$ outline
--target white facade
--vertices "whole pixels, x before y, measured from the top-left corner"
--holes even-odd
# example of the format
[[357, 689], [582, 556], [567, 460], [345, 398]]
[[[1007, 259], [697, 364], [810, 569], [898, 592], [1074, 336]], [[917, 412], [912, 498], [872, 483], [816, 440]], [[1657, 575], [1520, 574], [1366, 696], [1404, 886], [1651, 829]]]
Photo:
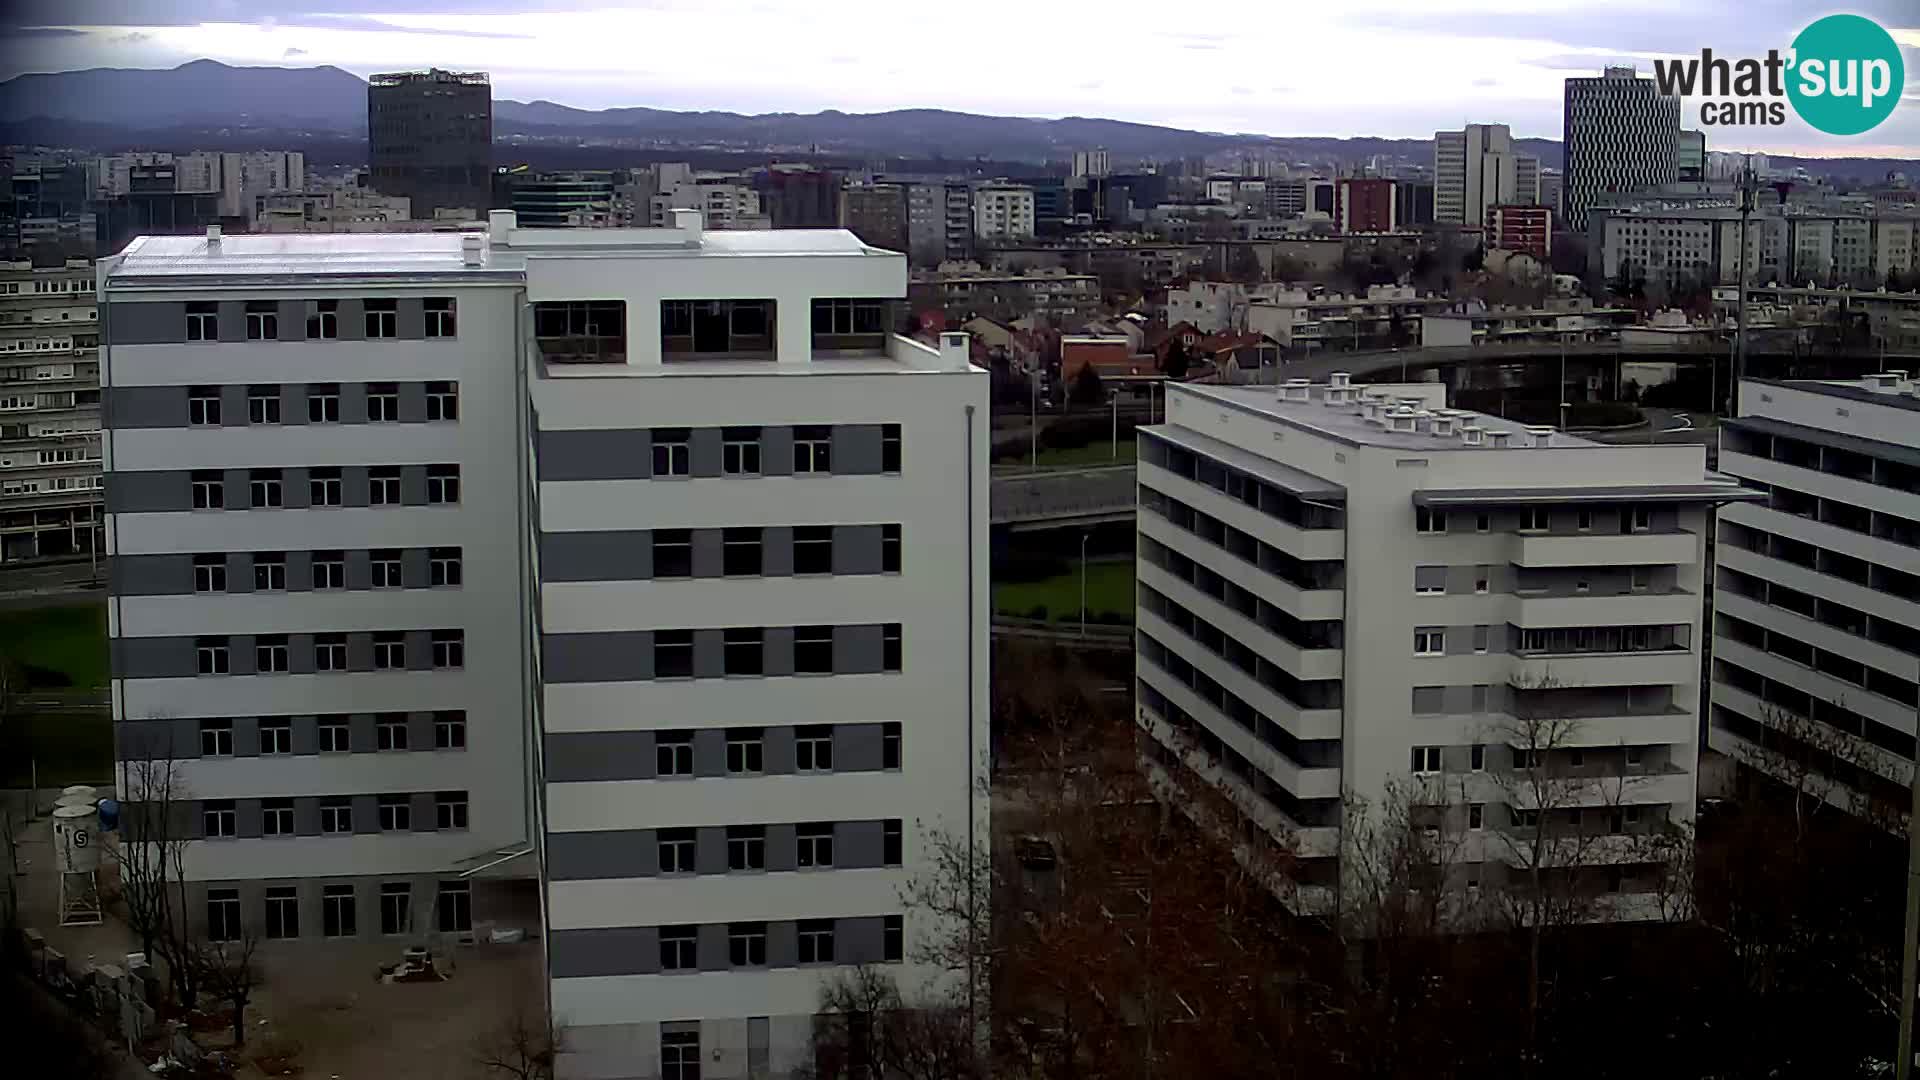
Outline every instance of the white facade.
[[[1785, 214], [1771, 212], [1752, 215], [1747, 226], [1749, 282], [1856, 286], [1870, 288], [1883, 284], [1888, 274], [1912, 270], [1920, 244], [1920, 219], [1904, 214], [1862, 214], [1806, 211]], [[1738, 282], [1740, 267], [1740, 224], [1738, 212], [1730, 207], [1667, 207], [1652, 204], [1607, 212], [1593, 219], [1604, 275], [1611, 281], [1625, 274], [1675, 285], [1688, 280], [1703, 284]]]
[[1035, 234], [1035, 197], [1032, 188], [1007, 185], [987, 185], [976, 189], [973, 194], [973, 237], [980, 240], [999, 241], [1029, 238]]
[[1434, 139], [1435, 221], [1463, 225], [1485, 225], [1489, 207], [1505, 204], [1534, 205], [1539, 203], [1539, 166], [1536, 158], [1516, 153], [1509, 127], [1503, 124], [1469, 124], [1459, 131], [1436, 132]]
[[[1220, 782], [1252, 821], [1298, 843], [1310, 884], [1302, 903], [1324, 903], [1340, 872], [1342, 795], [1380, 803], [1391, 782], [1446, 810], [1435, 826], [1458, 834], [1467, 881], [1494, 884], [1525, 866], [1524, 782], [1516, 782], [1529, 717], [1573, 720], [1544, 750], [1543, 768], [1555, 776], [1593, 780], [1548, 810], [1570, 820], [1584, 810], [1607, 836], [1597, 852], [1694, 813], [1704, 536], [1711, 504], [1743, 493], [1706, 471], [1701, 446], [1609, 446], [1446, 408], [1437, 383], [1349, 387], [1339, 375], [1330, 387], [1170, 387], [1167, 423], [1142, 431], [1137, 673], [1143, 725], [1163, 742], [1153, 766], [1170, 777], [1177, 763]], [[1645, 889], [1641, 868], [1623, 864], [1607, 889], [1629, 895]]]
[[1680, 99], [1659, 94], [1653, 80], [1639, 78], [1632, 67], [1608, 67], [1600, 78], [1569, 78], [1565, 80], [1563, 144], [1565, 148], [1562, 215], [1570, 230], [1586, 231], [1588, 208], [1609, 193], [1630, 192], [1672, 182], [1678, 177]]
[[[270, 918], [277, 888], [295, 891], [309, 937], [322, 925], [327, 887], [355, 889], [359, 937], [385, 931], [387, 888], [413, 894], [412, 938], [521, 922], [533, 892], [487, 878], [540, 876], [550, 1003], [568, 1038], [561, 1076], [657, 1078], [692, 1060], [710, 1077], [782, 1074], [809, 1060], [821, 984], [851, 963], [885, 964], [911, 994], [942, 975], [908, 961], [931, 926], [903, 908], [899, 889], [928, 865], [928, 829], [987, 841], [978, 791], [987, 769], [987, 385], [957, 334], [936, 350], [890, 334], [885, 305], [906, 294], [906, 261], [841, 231], [709, 232], [686, 210], [671, 229], [526, 230], [497, 210], [487, 233], [142, 239], [106, 267], [115, 425], [108, 451], [116, 717], [123, 758], [153, 737], [187, 743], [182, 770], [207, 833], [191, 846], [192, 906], [234, 893], [243, 919]], [[215, 475], [249, 500], [268, 471], [317, 495], [341, 468], [347, 505], [217, 512], [192, 507]], [[397, 301], [396, 339], [308, 341], [308, 308], [331, 297], [349, 326], [386, 330], [379, 300]], [[343, 588], [298, 588], [300, 582], [345, 549]], [[255, 340], [252, 303], [275, 295], [276, 340]], [[196, 672], [214, 642], [229, 644], [227, 675]], [[250, 422], [269, 388], [283, 406], [279, 424]], [[368, 746], [331, 751], [329, 716]], [[340, 420], [302, 424], [314, 401], [337, 400]], [[458, 383], [459, 417], [435, 419], [447, 383]], [[464, 663], [443, 664], [445, 634], [464, 633]], [[438, 732], [457, 713], [466, 721], [460, 746], [443, 745]], [[287, 674], [253, 673], [277, 662], [281, 634], [294, 659]], [[380, 670], [390, 639], [404, 646], [404, 670]], [[458, 586], [439, 579], [449, 549], [464, 563]], [[350, 835], [330, 835], [335, 804], [350, 807]], [[406, 752], [387, 750], [393, 716], [409, 732]], [[458, 825], [440, 807], [451, 791], [467, 793]], [[290, 800], [290, 837], [272, 833], [280, 800]], [[218, 591], [201, 586], [216, 554], [227, 575]], [[446, 896], [471, 871], [470, 911]], [[457, 502], [444, 500], [449, 465], [461, 471]], [[322, 650], [343, 632], [342, 672]], [[203, 424], [208, 397], [221, 399], [220, 423]], [[383, 588], [390, 549], [401, 588]], [[391, 462], [396, 506], [379, 493]]]
[[99, 323], [91, 262], [75, 259], [56, 267], [36, 268], [26, 261], [0, 265], [0, 563], [39, 556], [86, 554], [95, 549], [100, 512], [101, 468], [98, 343]]
[[1745, 380], [1739, 389], [1740, 416], [1722, 431], [1721, 467], [1766, 495], [1765, 501], [1722, 509], [1718, 520], [1710, 747], [1761, 770], [1805, 760], [1824, 773], [1833, 750], [1850, 766], [1826, 794], [1831, 801], [1859, 812], [1871, 802], [1896, 812], [1906, 809], [1915, 734], [1915, 678], [1920, 659], [1920, 561], [1920, 389], [1900, 371], [1853, 382]]
[[1110, 153], [1105, 147], [1090, 150], [1076, 151], [1073, 160], [1073, 176], [1105, 177], [1111, 174], [1111, 160]]
[[702, 212], [708, 228], [752, 230], [769, 228], [759, 193], [743, 180], [732, 174], [702, 174], [696, 177], [665, 184], [649, 199], [649, 224], [656, 228], [671, 227], [674, 209], [696, 209]]

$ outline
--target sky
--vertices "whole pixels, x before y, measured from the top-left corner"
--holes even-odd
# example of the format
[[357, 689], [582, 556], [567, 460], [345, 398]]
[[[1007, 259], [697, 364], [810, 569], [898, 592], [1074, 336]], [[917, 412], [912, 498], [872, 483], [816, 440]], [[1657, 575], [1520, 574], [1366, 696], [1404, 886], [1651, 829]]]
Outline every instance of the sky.
[[[1861, 0], [1833, 9], [1811, 0], [1220, 0], [1196, 8], [1165, 0], [1048, 3], [1043, 0], [638, 0], [0, 0], [0, 76], [91, 67], [170, 67], [202, 56], [231, 64], [340, 67], [358, 74], [432, 66], [490, 72], [497, 97], [597, 108], [626, 105], [747, 112], [937, 108], [1016, 116], [1096, 116], [1214, 131], [1291, 135], [1371, 135], [1419, 139], [1466, 122], [1509, 123], [1517, 136], [1560, 137], [1562, 79], [1632, 62], [1647, 74], [1658, 57], [1697, 56], [1702, 46], [1736, 58], [1786, 48], [1805, 22], [1839, 9], [1873, 17], [1902, 43], [1908, 73], [1906, 94], [1892, 117], [1862, 137], [1828, 137], [1803, 126], [1709, 130], [1709, 147], [1826, 156], [1920, 156], [1920, 0]], [[1699, 103], [1687, 103], [1682, 126], [1698, 126]]]

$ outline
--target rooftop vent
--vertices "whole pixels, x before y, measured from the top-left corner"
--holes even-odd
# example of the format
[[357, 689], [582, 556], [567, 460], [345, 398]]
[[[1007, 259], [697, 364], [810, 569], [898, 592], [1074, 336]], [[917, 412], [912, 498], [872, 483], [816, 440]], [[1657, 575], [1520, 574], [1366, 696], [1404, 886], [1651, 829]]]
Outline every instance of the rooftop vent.
[[1866, 387], [1877, 393], [1895, 394], [1899, 392], [1901, 383], [1904, 373], [1891, 371], [1869, 374], [1866, 378]]
[[1350, 397], [1352, 390], [1351, 386], [1330, 385], [1326, 388], [1323, 401], [1327, 406], [1347, 406], [1351, 404]]
[[1551, 438], [1555, 430], [1553, 427], [1544, 425], [1528, 425], [1525, 429], [1532, 439], [1532, 446], [1543, 447], [1551, 445]]
[[222, 239], [222, 227], [217, 224], [210, 224], [206, 226], [206, 242], [211, 247], [217, 247], [220, 243]]
[[1400, 408], [1393, 411], [1387, 418], [1387, 425], [1390, 431], [1401, 433], [1410, 433], [1414, 432], [1415, 415], [1411, 409]]
[[1431, 426], [1432, 433], [1437, 436], [1453, 436], [1457, 418], [1445, 413], [1437, 413], [1432, 417]]
[[1281, 398], [1286, 401], [1293, 402], [1305, 402], [1310, 400], [1310, 381], [1304, 378], [1293, 378], [1287, 380], [1281, 387]]
[[1417, 409], [1413, 411], [1414, 423], [1414, 431], [1423, 433], [1430, 431], [1433, 414], [1423, 409]]
[[1350, 373], [1342, 371], [1330, 372], [1328, 378], [1328, 386], [1332, 388], [1345, 388], [1350, 386]]
[[1485, 430], [1477, 425], [1465, 425], [1460, 431], [1463, 444], [1471, 446], [1482, 446], [1485, 442]]
[[476, 234], [464, 234], [462, 238], [462, 255], [463, 265], [470, 267], [480, 267], [483, 263], [483, 257], [482, 238]]
[[1487, 433], [1492, 446], [1498, 448], [1504, 448], [1510, 446], [1513, 432], [1509, 430], [1495, 430]]

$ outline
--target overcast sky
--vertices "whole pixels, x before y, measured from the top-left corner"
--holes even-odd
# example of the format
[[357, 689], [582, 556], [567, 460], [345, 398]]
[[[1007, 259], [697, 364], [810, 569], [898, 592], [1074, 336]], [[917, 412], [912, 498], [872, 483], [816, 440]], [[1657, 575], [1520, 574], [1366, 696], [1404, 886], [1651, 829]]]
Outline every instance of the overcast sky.
[[[1466, 122], [1508, 122], [1518, 135], [1560, 136], [1562, 79], [1633, 61], [1648, 73], [1655, 56], [1696, 55], [1703, 45], [1733, 57], [1786, 48], [1801, 25], [1829, 10], [1851, 10], [1875, 18], [1903, 43], [1909, 75], [1903, 105], [1874, 132], [1847, 140], [1804, 128], [1709, 130], [1709, 147], [1815, 154], [1920, 156], [1920, 0], [1861, 0], [1833, 9], [1809, 0], [1220, 0], [1198, 6], [1165, 0], [923, 2], [918, 0], [361, 0], [0, 0], [0, 75], [102, 66], [167, 67], [202, 56], [233, 64], [338, 66], [357, 73], [431, 66], [488, 70], [499, 98], [546, 99], [588, 108], [624, 105], [761, 112], [933, 107], [1022, 116], [1100, 116], [1202, 129], [1273, 134], [1420, 137]], [[1697, 127], [1698, 107], [1689, 103], [1682, 123]]]

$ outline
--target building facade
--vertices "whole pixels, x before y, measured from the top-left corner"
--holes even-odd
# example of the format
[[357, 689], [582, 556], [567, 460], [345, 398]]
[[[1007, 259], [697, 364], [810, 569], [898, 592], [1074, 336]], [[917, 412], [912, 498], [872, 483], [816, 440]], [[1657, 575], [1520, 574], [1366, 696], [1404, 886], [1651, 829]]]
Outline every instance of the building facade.
[[435, 69], [425, 72], [375, 74], [367, 82], [371, 185], [381, 193], [409, 197], [415, 218], [433, 218], [437, 209], [465, 208], [478, 215], [491, 206], [492, 164], [491, 87], [486, 73], [457, 73]]
[[852, 963], [886, 964], [911, 989], [941, 977], [907, 959], [930, 926], [903, 911], [899, 890], [929, 863], [928, 829], [986, 842], [977, 784], [986, 771], [987, 385], [957, 334], [936, 350], [887, 333], [885, 306], [906, 292], [905, 259], [841, 233], [709, 232], [686, 210], [671, 229], [536, 230], [496, 211], [486, 233], [271, 238], [144, 238], [104, 266], [112, 427], [107, 448], [116, 737], [124, 761], [166, 746], [191, 788], [188, 909], [210, 932], [451, 942], [494, 926], [543, 925], [553, 1019], [569, 1032], [558, 1074], [569, 1077], [768, 1076], [808, 1062], [821, 982]]
[[77, 258], [55, 266], [35, 267], [29, 260], [0, 265], [0, 564], [30, 558], [105, 553], [100, 540], [102, 471], [98, 309], [92, 263]]
[[1505, 124], [1469, 124], [1459, 131], [1436, 132], [1434, 139], [1434, 220], [1439, 223], [1474, 226], [1485, 225], [1489, 207], [1502, 204], [1533, 204], [1538, 202], [1538, 161], [1515, 151], [1510, 130]]
[[1739, 418], [1726, 421], [1719, 464], [1762, 496], [1762, 501], [1725, 508], [1718, 519], [1710, 747], [1742, 764], [1783, 778], [1813, 772], [1802, 788], [1854, 812], [1880, 811], [1895, 819], [1907, 807], [1914, 748], [1916, 669], [1920, 662], [1920, 563], [1920, 385], [1896, 371], [1854, 382], [1744, 380], [1739, 387]]
[[[1169, 386], [1167, 423], [1141, 430], [1137, 667], [1140, 723], [1153, 737], [1149, 771], [1174, 800], [1192, 782], [1218, 784], [1249, 821], [1296, 847], [1304, 862], [1297, 902], [1324, 909], [1343, 874], [1343, 795], [1380, 807], [1392, 788], [1409, 795], [1432, 843], [1447, 845], [1466, 891], [1519, 887], [1536, 866], [1591, 877], [1595, 893], [1627, 910], [1653, 886], [1641, 840], [1694, 814], [1705, 539], [1713, 504], [1747, 494], [1706, 470], [1702, 446], [1611, 446], [1445, 407], [1444, 388], [1431, 384], [1355, 387], [1338, 374], [1324, 387], [1293, 379], [1279, 388]], [[1576, 849], [1561, 843], [1575, 821], [1588, 841]]]
[[875, 183], [850, 183], [842, 189], [841, 219], [845, 227], [870, 245], [889, 250], [907, 252], [909, 247], [906, 189], [902, 185]]
[[1572, 231], [1586, 231], [1588, 208], [1608, 193], [1625, 193], [1673, 182], [1678, 178], [1680, 99], [1659, 94], [1653, 80], [1639, 78], [1633, 67], [1607, 67], [1602, 77], [1567, 78], [1564, 87], [1562, 218]]
[[530, 228], [546, 227], [553, 228], [610, 227], [614, 225], [614, 178], [611, 172], [586, 171], [566, 173], [545, 173], [517, 176], [511, 180], [509, 200], [518, 220]]
[[973, 237], [980, 241], [995, 242], [1029, 239], [1034, 235], [1036, 210], [1034, 193], [1031, 188], [1017, 185], [989, 184], [975, 189], [973, 193]]
[[1341, 233], [1368, 232], [1394, 232], [1398, 224], [1394, 180], [1381, 178], [1342, 178], [1337, 181], [1335, 219]]
[[1545, 263], [1550, 254], [1552, 233], [1552, 212], [1548, 207], [1531, 205], [1497, 205], [1488, 209], [1487, 247], [1529, 254]]

